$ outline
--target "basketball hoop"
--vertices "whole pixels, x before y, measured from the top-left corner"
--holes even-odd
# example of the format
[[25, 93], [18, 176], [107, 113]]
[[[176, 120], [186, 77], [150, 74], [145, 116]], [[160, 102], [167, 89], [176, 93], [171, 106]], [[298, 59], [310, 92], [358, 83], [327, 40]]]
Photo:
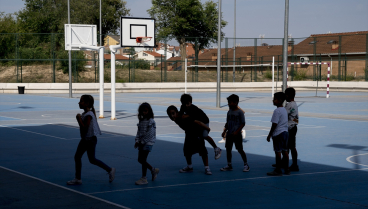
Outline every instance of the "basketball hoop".
[[153, 38], [151, 37], [137, 37], [136, 39], [136, 43], [144, 43], [149, 41]]

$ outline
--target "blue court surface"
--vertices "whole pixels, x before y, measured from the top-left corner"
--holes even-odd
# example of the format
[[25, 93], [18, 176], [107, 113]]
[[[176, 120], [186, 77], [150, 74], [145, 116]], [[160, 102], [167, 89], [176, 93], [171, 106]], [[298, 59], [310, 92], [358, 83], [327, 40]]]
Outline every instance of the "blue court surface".
[[[65, 182], [74, 178], [74, 155], [80, 139], [78, 125], [74, 115], [82, 112], [78, 106], [80, 94], [76, 94], [70, 99], [67, 94], [0, 94], [0, 209], [19, 208], [165, 208], [298, 208], [368, 208], [368, 93], [350, 92], [332, 92], [330, 98], [326, 99], [322, 93], [316, 98], [314, 92], [297, 92], [296, 102], [299, 106], [300, 123], [298, 127], [297, 139], [298, 161], [300, 171], [278, 177], [270, 177], [265, 174], [273, 170], [271, 166], [276, 161], [271, 143], [266, 142], [266, 138], [271, 126], [270, 119], [274, 109], [271, 94], [267, 92], [238, 92], [241, 101], [239, 105], [245, 112], [247, 137], [243, 144], [250, 168], [249, 172], [242, 172], [243, 163], [239, 154], [233, 149], [233, 171], [223, 172], [219, 169], [227, 164], [224, 144], [217, 143], [226, 120], [227, 105], [226, 98], [231, 92], [223, 92], [221, 96], [221, 108], [215, 108], [216, 93], [192, 93], [193, 103], [203, 109], [210, 119], [211, 136], [223, 151], [220, 159], [215, 160], [212, 147], [206, 142], [209, 155], [209, 163], [213, 176], [205, 175], [202, 160], [198, 154], [193, 156], [194, 173], [179, 173], [179, 170], [187, 165], [183, 154], [184, 132], [166, 116], [166, 108], [170, 105], [180, 106], [179, 98], [182, 93], [121, 93], [116, 95], [117, 120], [110, 120], [110, 95], [105, 93], [105, 118], [98, 121], [103, 133], [97, 138], [96, 157], [112, 167], [116, 167], [116, 177], [112, 183], [108, 183], [108, 176], [104, 170], [89, 163], [87, 155], [83, 155], [82, 179], [84, 184], [76, 186], [68, 186]], [[153, 107], [157, 129], [157, 141], [148, 157], [148, 162], [161, 170], [155, 182], [148, 178], [148, 185], [138, 186], [133, 183], [141, 177], [141, 165], [137, 162], [138, 152], [134, 147], [134, 140], [137, 130], [137, 107], [141, 102], [149, 102]], [[99, 96], [95, 93], [95, 109], [99, 111]]]

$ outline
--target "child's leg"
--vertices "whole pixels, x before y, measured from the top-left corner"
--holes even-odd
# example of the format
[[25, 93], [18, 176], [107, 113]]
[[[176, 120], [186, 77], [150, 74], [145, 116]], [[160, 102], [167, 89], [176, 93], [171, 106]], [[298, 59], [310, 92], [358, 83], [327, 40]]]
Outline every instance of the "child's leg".
[[187, 165], [192, 165], [192, 156], [185, 156], [187, 163]]
[[292, 164], [293, 166], [297, 166], [297, 162], [298, 154], [296, 148], [296, 140], [297, 126], [295, 126], [289, 130], [289, 134], [288, 145], [290, 146], [288, 146], [291, 152], [292, 159], [293, 163]]
[[283, 166], [282, 165], [281, 152], [277, 152], [275, 151], [276, 164], [276, 168], [279, 172]]
[[235, 143], [235, 147], [241, 156], [243, 160], [244, 164], [247, 164], [247, 159], [245, 151], [243, 150], [243, 146], [242, 137], [243, 136], [239, 135], [235, 137], [234, 136]]
[[92, 138], [88, 140], [87, 141], [87, 153], [90, 163], [95, 165], [103, 169], [109, 173], [112, 169], [104, 163], [101, 161], [95, 158], [95, 150], [97, 142], [97, 138], [95, 137]]
[[291, 149], [292, 163], [295, 167], [297, 165], [297, 161], [298, 155], [296, 148], [295, 147]]
[[138, 161], [141, 165], [142, 163], [142, 177], [146, 177], [147, 169], [147, 168], [152, 171], [152, 166], [147, 162], [147, 158], [149, 153], [149, 151], [145, 150], [139, 150], [138, 157]]
[[209, 166], [208, 159], [208, 155], [203, 155], [201, 156], [204, 164], [204, 166], [207, 166], [205, 167]]
[[86, 140], [81, 139], [81, 140], [78, 145], [74, 158], [75, 162], [75, 171], [76, 169], [75, 178], [76, 178], [80, 180], [81, 178], [81, 173], [82, 163], [81, 159], [83, 155], [87, 150], [87, 145]]
[[287, 151], [282, 151], [282, 167], [287, 170], [289, 169], [289, 156]]
[[207, 142], [211, 143], [210, 144], [213, 148], [217, 148], [217, 146], [213, 139], [209, 136], [207, 136], [204, 138]]

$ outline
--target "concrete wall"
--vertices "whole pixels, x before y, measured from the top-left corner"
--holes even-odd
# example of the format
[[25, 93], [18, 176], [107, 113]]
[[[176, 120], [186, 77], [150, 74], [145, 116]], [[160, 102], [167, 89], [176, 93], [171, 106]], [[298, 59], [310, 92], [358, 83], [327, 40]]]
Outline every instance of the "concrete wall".
[[[68, 93], [69, 83], [0, 83], [0, 93], [18, 93], [18, 86], [25, 86], [25, 93]], [[116, 93], [131, 92], [184, 92], [184, 83], [116, 83]], [[224, 91], [270, 91], [271, 93], [272, 83], [270, 82], [239, 82], [235, 83], [221, 83], [221, 90]], [[330, 82], [330, 91], [359, 91], [368, 92], [368, 82]], [[188, 92], [216, 92], [216, 83], [199, 82], [197, 83], [188, 83], [187, 86]], [[99, 83], [73, 83], [73, 93], [99, 93]], [[317, 85], [317, 81], [292, 81], [287, 84], [297, 90], [316, 90]], [[318, 90], [326, 90], [327, 84], [325, 81], [320, 81], [318, 84]], [[105, 92], [110, 92], [111, 88], [111, 83], [104, 83]], [[278, 81], [277, 85], [278, 89], [280, 92], [282, 83]]]

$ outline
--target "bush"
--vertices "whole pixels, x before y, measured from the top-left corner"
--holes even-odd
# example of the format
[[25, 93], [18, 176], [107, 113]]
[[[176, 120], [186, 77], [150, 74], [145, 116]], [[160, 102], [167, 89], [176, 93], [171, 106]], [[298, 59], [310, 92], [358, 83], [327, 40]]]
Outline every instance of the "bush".
[[[84, 65], [85, 67], [86, 63], [86, 62], [83, 51], [72, 51], [72, 71], [74, 71], [76, 65], [77, 72], [80, 72], [85, 71]], [[68, 51], [62, 50], [63, 51], [59, 51], [57, 55], [58, 59], [62, 59], [59, 63], [57, 70], [62, 70], [64, 74], [69, 74], [69, 68]]]
[[264, 75], [265, 78], [268, 79], [272, 79], [272, 74], [271, 70], [267, 70]]
[[294, 80], [305, 80], [307, 79], [306, 70], [297, 70], [299, 71], [294, 71]]

